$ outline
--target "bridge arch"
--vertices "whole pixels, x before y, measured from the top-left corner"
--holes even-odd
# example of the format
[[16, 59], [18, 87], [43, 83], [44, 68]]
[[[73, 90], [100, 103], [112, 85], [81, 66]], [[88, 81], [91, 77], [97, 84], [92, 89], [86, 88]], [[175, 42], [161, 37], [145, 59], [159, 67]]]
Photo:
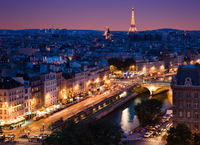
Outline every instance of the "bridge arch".
[[141, 84], [141, 86], [147, 88], [150, 92], [150, 96], [152, 96], [159, 93], [163, 92], [167, 90], [171, 90], [171, 88], [169, 84], [165, 85], [155, 84]]

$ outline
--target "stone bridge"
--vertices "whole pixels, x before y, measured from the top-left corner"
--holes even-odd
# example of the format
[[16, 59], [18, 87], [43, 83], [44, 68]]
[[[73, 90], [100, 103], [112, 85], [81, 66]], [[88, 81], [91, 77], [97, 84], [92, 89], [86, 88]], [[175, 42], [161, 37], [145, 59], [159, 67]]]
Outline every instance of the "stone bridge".
[[161, 82], [163, 83], [159, 82], [144, 82], [146, 83], [142, 82], [137, 84], [141, 84], [139, 85], [146, 88], [150, 91], [150, 96], [152, 96], [158, 93], [162, 93], [160, 92], [165, 91], [167, 90], [171, 91], [170, 82]]

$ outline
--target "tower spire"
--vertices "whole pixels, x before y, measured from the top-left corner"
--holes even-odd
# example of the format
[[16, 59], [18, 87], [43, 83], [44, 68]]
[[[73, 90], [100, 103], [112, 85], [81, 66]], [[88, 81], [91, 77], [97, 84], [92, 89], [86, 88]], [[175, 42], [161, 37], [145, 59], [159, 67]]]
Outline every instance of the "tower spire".
[[134, 8], [132, 6], [132, 14], [131, 21], [131, 25], [129, 29], [128, 34], [131, 33], [137, 33], [137, 30], [135, 25], [134, 12]]

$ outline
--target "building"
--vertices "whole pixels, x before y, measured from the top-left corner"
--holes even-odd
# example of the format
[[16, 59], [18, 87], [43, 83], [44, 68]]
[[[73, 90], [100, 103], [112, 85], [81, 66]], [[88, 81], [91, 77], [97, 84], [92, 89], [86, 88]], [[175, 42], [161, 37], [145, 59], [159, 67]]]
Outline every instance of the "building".
[[135, 25], [134, 12], [134, 8], [132, 8], [132, 14], [131, 25], [129, 29], [128, 34], [131, 33], [137, 33], [137, 30]]
[[200, 119], [199, 121], [200, 115], [199, 107], [200, 105], [200, 66], [198, 65], [182, 65], [181, 67], [180, 65], [177, 74], [172, 80], [171, 86], [173, 93], [173, 126], [175, 126], [176, 128], [177, 123], [185, 123], [193, 133], [200, 133], [200, 128], [199, 130], [200, 124]]
[[14, 123], [19, 123], [19, 122], [24, 120], [25, 118], [22, 117], [26, 111], [25, 112], [24, 101], [25, 100], [24, 93], [24, 85], [20, 83], [9, 77], [4, 77], [6, 78], [1, 78], [0, 85], [0, 123], [3, 127], [4, 124], [6, 124], [9, 126], [13, 124]]
[[105, 32], [103, 36], [105, 36], [105, 39], [111, 39], [111, 36], [110, 31], [108, 27], [107, 26]]
[[57, 89], [56, 91], [57, 86], [56, 73], [52, 72], [48, 72], [50, 73], [41, 74], [40, 77], [41, 82], [42, 86], [41, 92], [42, 98], [42, 106], [46, 108], [47, 107], [54, 105], [56, 102], [57, 104]]

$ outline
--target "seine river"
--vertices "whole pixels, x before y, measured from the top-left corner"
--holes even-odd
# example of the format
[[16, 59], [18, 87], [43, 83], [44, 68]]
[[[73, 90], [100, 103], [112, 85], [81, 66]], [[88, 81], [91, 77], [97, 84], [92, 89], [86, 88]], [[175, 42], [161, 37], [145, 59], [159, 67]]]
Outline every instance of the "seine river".
[[[130, 131], [137, 127], [139, 124], [139, 122], [136, 115], [133, 113], [134, 109], [133, 109], [136, 104], [142, 102], [140, 101], [145, 100], [149, 98], [150, 97], [149, 93], [144, 93], [137, 96], [131, 100], [121, 106], [109, 114], [104, 117], [105, 118], [113, 119], [114, 120], [119, 124], [120, 124], [122, 128], [126, 134]], [[154, 98], [158, 99], [162, 101], [163, 101], [163, 105], [162, 109], [164, 110], [172, 106], [172, 96], [171, 92], [168, 91], [154, 96]]]

